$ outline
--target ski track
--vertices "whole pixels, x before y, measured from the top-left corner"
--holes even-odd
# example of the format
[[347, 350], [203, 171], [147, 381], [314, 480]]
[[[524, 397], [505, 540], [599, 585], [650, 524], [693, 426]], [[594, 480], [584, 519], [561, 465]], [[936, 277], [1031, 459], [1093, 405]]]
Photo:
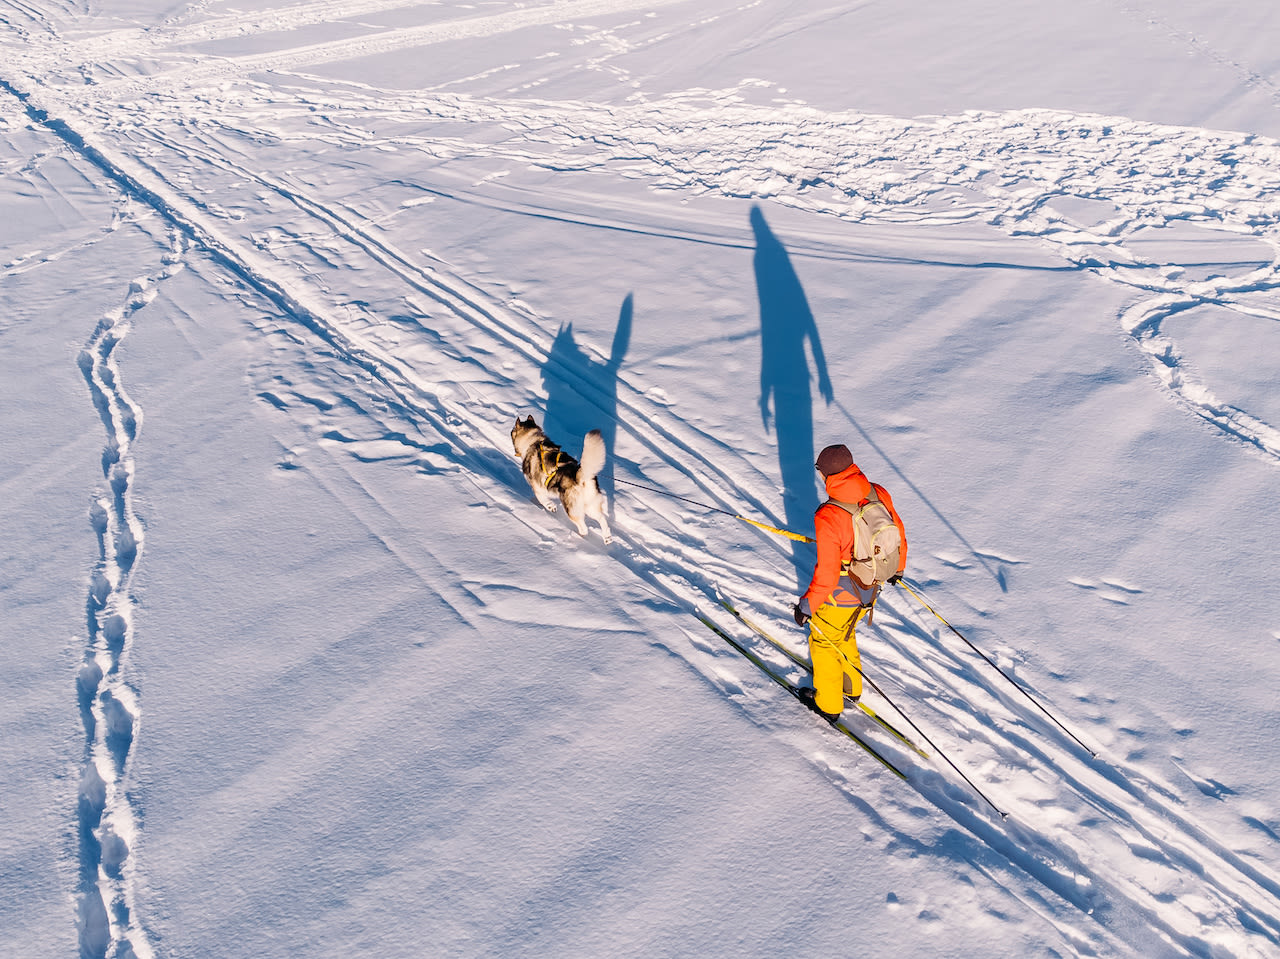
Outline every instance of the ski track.
[[[530, 5], [496, 14], [449, 19], [420, 26], [395, 28], [242, 56], [218, 57], [169, 52], [193, 45], [269, 32], [284, 34], [310, 26], [333, 24], [413, 5], [406, 0], [336, 0], [295, 6], [273, 11], [231, 15], [186, 24], [170, 23], [159, 28], [118, 30], [79, 42], [50, 64], [58, 70], [75, 69], [93, 77], [93, 82], [113, 88], [116, 95], [148, 90], [160, 74], [182, 85], [205, 83], [258, 71], [286, 71], [298, 67], [378, 55], [440, 43], [483, 38], [535, 27], [638, 11], [647, 12], [688, 0], [568, 0]], [[31, 19], [53, 32], [42, 13], [32, 8]], [[343, 23], [346, 30], [370, 30], [366, 24]], [[138, 63], [139, 47], [157, 59]], [[156, 61], [166, 64], [156, 71]], [[134, 75], [145, 71], [145, 79]]]
[[[1070, 739], [1029, 708], [1015, 690], [974, 665], [974, 657], [955, 656], [945, 648], [941, 632], [928, 627], [908, 600], [898, 594], [882, 601], [870, 643], [886, 642], [891, 656], [876, 650], [902, 696], [890, 694], [894, 701], [911, 703], [913, 716], [936, 739], [939, 728], [948, 728], [960, 742], [943, 740], [945, 749], [962, 756], [961, 768], [982, 769], [993, 782], [1015, 784], [1020, 798], [1003, 829], [985, 815], [971, 796], [944, 788], [935, 778], [942, 767], [938, 759], [922, 767], [903, 751], [913, 784], [935, 805], [1083, 912], [1103, 918], [1109, 927], [1157, 929], [1176, 955], [1220, 955], [1226, 944], [1205, 939], [1204, 931], [1221, 922], [1221, 915], [1185, 909], [1178, 922], [1169, 920], [1174, 895], [1186, 895], [1185, 875], [1193, 872], [1229, 914], [1273, 944], [1280, 943], [1280, 877], [1234, 852], [1181, 810], [1182, 801], [1172, 789], [1115, 760], [1089, 758]], [[1085, 844], [1072, 831], [1083, 820], [1102, 816], [1112, 825], [1107, 835], [1094, 825]], [[1142, 861], [1143, 869], [1115, 867], [1124, 854]], [[776, 606], [767, 591], [751, 600], [766, 609]], [[787, 636], [786, 624], [775, 621], [768, 625], [774, 636]], [[1038, 787], [1054, 782], [1056, 789], [1028, 790], [1030, 776]], [[769, 613], [750, 612], [757, 621], [768, 622]], [[1153, 955], [1151, 943], [1130, 941]]]
[[[1164, 319], [1199, 306], [1216, 305], [1246, 316], [1280, 321], [1280, 144], [1266, 138], [1145, 123], [1121, 118], [1030, 110], [915, 119], [821, 112], [802, 107], [751, 107], [738, 91], [695, 91], [658, 102], [616, 107], [467, 98], [455, 95], [401, 94], [350, 87], [295, 89], [291, 103], [279, 89], [200, 92], [200, 120], [193, 120], [191, 94], [156, 83], [147, 97], [122, 103], [98, 93], [100, 125], [125, 128], [131, 137], [152, 141], [159, 156], [186, 152], [200, 163], [199, 141], [217, 141], [224, 172], [239, 143], [315, 141], [350, 146], [407, 151], [440, 160], [486, 157], [550, 170], [611, 173], [665, 188], [747, 198], [767, 197], [803, 210], [863, 222], [914, 223], [983, 222], [1052, 250], [1071, 268], [1088, 270], [1136, 294], [1118, 323], [1147, 357], [1157, 382], [1189, 410], [1223, 433], [1275, 461], [1280, 461], [1280, 430], [1253, 414], [1216, 399], [1210, 386], [1197, 380], [1176, 344], [1161, 330]], [[1143, 256], [1136, 241], [1175, 224], [1257, 240], [1257, 259], [1252, 262], [1180, 265]], [[439, 135], [440, 122], [499, 131], [491, 143]], [[705, 129], [706, 139], [690, 146], [684, 130]], [[1152, 174], [1162, 179], [1158, 194], [1145, 188]], [[172, 117], [172, 124], [148, 126], [157, 115]], [[176, 137], [183, 126], [195, 128], [195, 137]], [[1223, 271], [1198, 279], [1201, 266]], [[239, 209], [233, 216], [251, 217], [253, 209]]]
[[[139, 43], [162, 54], [173, 45], [305, 25], [401, 5], [354, 1], [310, 4], [262, 15], [168, 24], [156, 31], [120, 31], [41, 51], [39, 33], [61, 35], [41, 10], [29, 7], [31, 45], [2, 86], [130, 197], [162, 214], [174, 228], [173, 248], [162, 271], [133, 282], [124, 306], [103, 319], [81, 355], [81, 366], [108, 435], [102, 464], [108, 487], [90, 511], [101, 551], [88, 597], [89, 645], [78, 679], [87, 743], [81, 790], [81, 950], [86, 955], [150, 955], [131, 894], [137, 824], [123, 786], [140, 713], [127, 671], [132, 634], [131, 579], [142, 549], [143, 526], [132, 510], [133, 447], [142, 415], [123, 389], [113, 351], [190, 243], [236, 274], [295, 325], [265, 330], [290, 348], [337, 358], [340, 383], [328, 393], [315, 382], [275, 382], [259, 395], [284, 416], [306, 409], [324, 440], [344, 444], [354, 458], [458, 471], [537, 536], [545, 537], [547, 518], [533, 509], [510, 454], [506, 423], [539, 399], [539, 373], [554, 364], [537, 317], [518, 303], [502, 303], [456, 274], [398, 249], [367, 215], [325, 197], [322, 178], [263, 173], [246, 160], [254, 143], [318, 141], [332, 146], [393, 147], [416, 159], [486, 158], [554, 170], [611, 173], [666, 188], [772, 200], [841, 219], [893, 223], [985, 222], [1053, 250], [1066, 264], [1131, 288], [1136, 298], [1119, 320], [1176, 401], [1243, 447], [1280, 461], [1280, 430], [1212, 398], [1160, 327], [1168, 316], [1206, 303], [1280, 320], [1280, 147], [1263, 138], [1045, 111], [907, 119], [749, 105], [739, 91], [705, 91], [620, 107], [391, 93], [299, 77], [290, 91], [239, 82], [246, 70], [278, 69], [500, 29], [510, 17], [481, 17], [218, 63], [198, 62], [142, 79], [105, 77]], [[1002, 823], [939, 764], [907, 764], [913, 789], [970, 835], [1095, 921], [1102, 934], [1146, 955], [1263, 955], [1280, 945], [1280, 878], [1231, 850], [1182, 811], [1177, 792], [1118, 762], [1095, 761], [960, 656], [904, 601], [887, 601], [876, 633], [889, 646], [903, 697], [928, 712], [932, 734], [1013, 813]], [[718, 610], [719, 583], [734, 582], [745, 603], [770, 610], [787, 589], [768, 566], [747, 570], [712, 555], [692, 534], [653, 525], [670, 507], [637, 493], [646, 523], [615, 501], [618, 543], [608, 552], [675, 609], [706, 614], [772, 662], [779, 657]], [[615, 397], [619, 428], [653, 457], [652, 471], [681, 473], [698, 494], [726, 508], [772, 514], [774, 481], [739, 462], [727, 467], [720, 445], [621, 376]], [[1257, 262], [1217, 265], [1231, 274], [1193, 279], [1179, 265], [1141, 257], [1129, 243], [1139, 231], [1181, 222], [1253, 238], [1271, 252]], [[686, 655], [718, 689], [775, 729], [794, 726], [795, 711], [740, 658], [691, 624]], [[382, 270], [405, 312], [382, 316], [359, 296], [329, 289], [352, 264]], [[414, 569], [424, 561], [397, 537], [384, 505], [347, 496], [348, 507]], [[54, 74], [51, 57], [101, 76], [73, 102], [36, 76]], [[583, 2], [529, 10], [530, 22], [632, 9], [635, 4]], [[600, 385], [573, 368], [553, 369], [604, 410], [608, 398]], [[508, 374], [450, 347], [452, 329], [473, 350], [511, 358]], [[784, 549], [761, 532], [762, 557], [787, 565]], [[481, 136], [441, 137], [434, 124], [465, 124]], [[1146, 192], [1143, 177], [1158, 170], [1164, 189]], [[1090, 821], [1088, 844], [1066, 827]], [[237, 206], [227, 210], [199, 198], [216, 195]], [[690, 127], [707, 131], [697, 145], [687, 143]], [[1145, 868], [1116, 868], [1123, 856]]]

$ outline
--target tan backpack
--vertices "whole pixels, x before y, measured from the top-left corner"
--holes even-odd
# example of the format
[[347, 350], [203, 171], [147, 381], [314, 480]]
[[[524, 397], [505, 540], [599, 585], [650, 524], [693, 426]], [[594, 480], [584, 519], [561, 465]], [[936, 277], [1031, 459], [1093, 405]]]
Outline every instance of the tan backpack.
[[868, 498], [854, 505], [831, 498], [826, 501], [849, 512], [852, 518], [854, 537], [853, 551], [848, 561], [849, 572], [863, 585], [881, 585], [898, 571], [902, 538], [900, 532], [888, 508], [882, 504], [873, 485]]

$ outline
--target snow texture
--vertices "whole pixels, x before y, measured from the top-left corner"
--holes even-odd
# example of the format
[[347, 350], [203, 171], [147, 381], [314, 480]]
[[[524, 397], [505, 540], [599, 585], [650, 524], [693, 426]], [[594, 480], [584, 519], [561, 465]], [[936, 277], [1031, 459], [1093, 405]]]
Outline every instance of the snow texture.
[[[1268, 2], [927, 0], [833, 5], [816, 0], [589, 0], [201, 2], [14, 0], [0, 7], [0, 508], [5, 535], [0, 690], [0, 929], [20, 957], [621, 956], [1275, 957], [1280, 954], [1280, 600], [1275, 589], [1280, 426], [1280, 7]], [[890, 590], [859, 639], [874, 709], [933, 744], [926, 761], [851, 715], [849, 722], [906, 771], [904, 783], [800, 706], [700, 617], [798, 683], [806, 672], [720, 605], [727, 599], [803, 661], [807, 649], [788, 609], [809, 578], [813, 549], [732, 517], [811, 532], [818, 449], [840, 441], [893, 496], [910, 536], [909, 591]], [[538, 507], [512, 453], [510, 426], [530, 413], [573, 455], [590, 429], [604, 433], [612, 544]]]

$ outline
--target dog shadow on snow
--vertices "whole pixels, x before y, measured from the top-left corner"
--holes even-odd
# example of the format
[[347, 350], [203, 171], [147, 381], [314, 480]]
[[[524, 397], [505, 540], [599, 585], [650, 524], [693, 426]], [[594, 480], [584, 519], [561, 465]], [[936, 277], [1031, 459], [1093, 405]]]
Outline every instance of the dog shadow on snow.
[[628, 294], [622, 303], [609, 357], [604, 363], [594, 358], [576, 343], [571, 322], [559, 329], [542, 370], [542, 377], [547, 399], [544, 428], [549, 437], [576, 456], [587, 432], [593, 429], [601, 430], [607, 452], [605, 465], [598, 477], [599, 484], [612, 503], [617, 419], [617, 389], [618, 375], [630, 343], [633, 311], [633, 295]]
[[[806, 354], [806, 342], [812, 353], [819, 393], [829, 406], [834, 398], [817, 325], [801, 283], [785, 247], [770, 228], [759, 206], [753, 206], [750, 217], [756, 243], [753, 265], [760, 310], [761, 340], [761, 388], [759, 403], [764, 429], [776, 435], [786, 528], [808, 533], [819, 502], [814, 464], [816, 457], [811, 386], [813, 379]], [[791, 541], [798, 584], [802, 587], [809, 580], [814, 560], [813, 545]]]
[[[801, 283], [785, 247], [770, 228], [760, 207], [754, 205], [749, 218], [755, 237], [753, 264], [760, 311], [761, 371], [759, 405], [764, 429], [775, 434], [783, 489], [784, 526], [807, 533], [819, 501], [814, 463], [816, 457], [811, 384], [816, 376], [819, 393], [829, 405], [835, 399], [817, 326]], [[601, 430], [609, 456], [598, 480], [611, 502], [615, 491], [614, 474], [618, 376], [630, 343], [634, 297], [629, 294], [622, 303], [608, 361], [595, 359], [576, 342], [571, 322], [560, 328], [541, 372], [547, 399], [543, 427], [550, 438], [574, 455], [580, 451], [584, 435], [591, 429]], [[813, 545], [790, 541], [798, 586], [807, 584], [814, 562]], [[806, 343], [813, 356], [814, 370], [809, 367]]]

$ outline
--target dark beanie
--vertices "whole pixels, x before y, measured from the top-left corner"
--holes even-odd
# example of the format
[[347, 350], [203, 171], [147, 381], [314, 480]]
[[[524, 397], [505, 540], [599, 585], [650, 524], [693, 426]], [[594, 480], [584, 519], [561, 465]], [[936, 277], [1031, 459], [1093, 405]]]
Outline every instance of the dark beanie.
[[824, 448], [818, 456], [815, 464], [818, 470], [825, 476], [831, 476], [837, 474], [855, 464], [850, 450], [844, 445], [834, 445]]

